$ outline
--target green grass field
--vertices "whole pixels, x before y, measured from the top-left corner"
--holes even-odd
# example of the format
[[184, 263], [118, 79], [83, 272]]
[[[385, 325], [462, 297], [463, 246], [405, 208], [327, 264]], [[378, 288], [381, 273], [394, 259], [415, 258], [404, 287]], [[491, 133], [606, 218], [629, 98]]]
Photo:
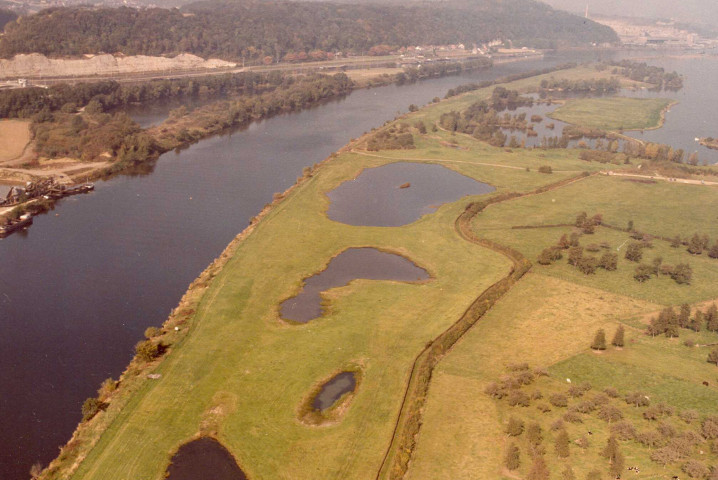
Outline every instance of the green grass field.
[[[576, 150], [508, 150], [490, 147], [468, 136], [430, 130], [425, 136], [415, 135], [416, 150], [372, 152], [348, 151], [333, 158], [274, 207], [241, 243], [210, 285], [188, 323], [189, 332], [153, 370], [161, 379], [134, 379], [139, 387], [89, 423], [97, 425], [97, 445], [83, 453], [72, 479], [160, 480], [174, 452], [184, 443], [206, 432], [218, 436], [251, 479], [374, 479], [392, 435], [412, 363], [424, 346], [457, 320], [481, 291], [509, 273], [511, 263], [502, 255], [464, 240], [453, 228], [456, 218], [475, 197], [460, 199], [404, 227], [354, 227], [331, 221], [324, 215], [330, 203], [326, 193], [363, 170], [399, 160], [436, 163], [497, 187], [497, 193], [526, 192], [582, 173], [600, 171], [607, 166], [581, 161]], [[525, 361], [534, 366], [549, 367], [554, 376], [540, 380], [546, 392], [566, 389], [560, 378], [568, 373], [600, 385], [613, 375], [648, 367], [655, 375], [643, 374], [646, 382], [659, 374], [685, 388], [685, 402], [706, 413], [713, 398], [693, 385], [708, 372], [701, 353], [662, 339], [641, 339], [622, 351], [592, 357], [587, 348], [596, 329], [628, 325], [631, 338], [638, 339], [645, 315], [666, 304], [715, 298], [718, 292], [712, 281], [718, 273], [718, 261], [703, 256], [689, 259], [694, 268], [694, 286], [682, 287], [664, 277], [639, 285], [632, 278], [632, 267], [623, 260], [618, 271], [587, 277], [561, 262], [545, 267], [537, 265], [462, 338], [435, 370], [419, 436], [407, 479], [470, 479], [521, 478], [500, 470], [506, 440], [502, 426], [512, 412], [483, 393], [487, 383], [501, 376], [508, 364]], [[623, 226], [631, 219], [641, 232], [671, 235], [697, 231], [718, 237], [711, 212], [701, 206], [715, 204], [718, 191], [707, 187], [662, 183], [647, 185], [596, 175], [558, 189], [493, 205], [475, 217], [475, 234], [518, 249], [531, 260], [572, 227], [513, 230], [511, 226], [571, 223], [579, 212], [602, 213], [607, 223]], [[404, 255], [429, 272], [433, 279], [420, 284], [359, 280], [328, 292], [329, 315], [302, 325], [291, 325], [279, 319], [279, 304], [299, 291], [303, 279], [323, 269], [333, 257], [349, 247], [372, 246]], [[298, 417], [300, 405], [321, 380], [346, 367], [361, 367], [361, 384], [339, 419], [320, 427], [304, 425]], [[398, 121], [434, 123], [443, 112], [462, 109], [493, 91], [484, 89], [432, 105]], [[629, 235], [600, 227], [594, 235], [582, 237], [581, 243], [608, 242], [615, 250]], [[686, 253], [657, 240], [646, 258], [661, 254], [667, 263], [682, 261]], [[607, 74], [586, 66], [559, 73], [574, 78]], [[681, 367], [673, 377], [667, 366], [650, 364], [657, 351]], [[540, 77], [508, 85], [528, 92]], [[586, 466], [597, 459], [595, 448], [583, 456]], [[586, 421], [605, 442], [606, 429]], [[538, 417], [534, 405], [520, 413], [528, 418]], [[536, 170], [550, 164], [554, 173], [546, 175]], [[646, 459], [641, 448], [631, 454]]]
[[647, 129], [659, 127], [662, 122], [662, 112], [674, 102], [668, 99], [643, 99], [620, 97], [603, 98], [573, 99], [568, 101], [548, 116], [552, 118], [572, 124], [604, 130], [630, 130]]

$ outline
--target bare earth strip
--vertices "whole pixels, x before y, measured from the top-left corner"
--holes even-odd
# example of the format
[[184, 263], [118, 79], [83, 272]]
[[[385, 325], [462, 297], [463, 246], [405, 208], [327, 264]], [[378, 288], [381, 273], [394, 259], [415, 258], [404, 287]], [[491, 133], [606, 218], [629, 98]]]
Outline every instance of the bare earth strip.
[[2, 120], [0, 123], [0, 165], [16, 159], [22, 156], [31, 139], [30, 130], [29, 131], [30, 122], [23, 120]]

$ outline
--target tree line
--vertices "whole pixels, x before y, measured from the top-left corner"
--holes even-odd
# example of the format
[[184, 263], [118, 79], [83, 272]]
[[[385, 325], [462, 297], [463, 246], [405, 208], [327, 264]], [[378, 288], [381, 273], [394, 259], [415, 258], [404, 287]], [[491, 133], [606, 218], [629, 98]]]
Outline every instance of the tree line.
[[367, 54], [372, 47], [383, 45], [396, 46], [459, 44], [470, 46], [497, 39], [512, 40], [514, 46], [526, 45], [544, 48], [595, 43], [618, 42], [616, 34], [609, 28], [568, 13], [555, 10], [544, 4], [528, 0], [492, 1], [425, 3], [414, 6], [337, 4], [322, 2], [303, 2], [243, 0], [238, 2], [220, 1], [197, 2], [178, 9], [147, 8], [65, 7], [50, 8], [8, 24], [0, 41], [0, 56], [7, 58], [17, 54], [37, 52], [52, 56], [121, 52], [128, 55], [169, 55], [187, 52], [201, 56], [250, 61], [278, 61], [289, 55], [321, 56], [322, 52]]

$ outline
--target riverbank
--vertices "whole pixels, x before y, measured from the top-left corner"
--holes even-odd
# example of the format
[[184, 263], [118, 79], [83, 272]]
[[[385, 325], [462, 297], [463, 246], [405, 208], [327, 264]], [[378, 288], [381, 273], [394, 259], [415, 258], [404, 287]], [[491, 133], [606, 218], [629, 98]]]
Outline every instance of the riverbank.
[[[424, 345], [460, 317], [467, 304], [502, 275], [509, 264], [499, 256], [465, 241], [447, 229], [466, 205], [465, 200], [442, 207], [434, 214], [410, 225], [386, 230], [369, 227], [350, 227], [327, 220], [323, 213], [328, 205], [325, 193], [344, 180], [354, 178], [364, 168], [400, 161], [406, 152], [389, 150], [383, 158], [353, 155], [348, 148], [315, 171], [263, 217], [220, 271], [216, 272], [197, 309], [186, 319], [191, 336], [172, 345], [165, 359], [151, 368], [162, 377], [151, 381], [139, 374], [137, 391], [125, 393], [121, 382], [118, 395], [133, 397], [116, 403], [79, 428], [98, 441], [81, 466], [75, 478], [100, 478], [108, 472], [127, 469], [126, 455], [134, 456], [132, 477], [143, 471], [159, 476], [163, 468], [157, 460], [186, 440], [202, 433], [198, 428], [205, 413], [217, 407], [214, 400], [229, 378], [231, 383], [259, 392], [254, 399], [235, 394], [230, 415], [218, 419], [217, 437], [238, 457], [243, 470], [251, 476], [310, 478], [319, 472], [343, 471], [352, 478], [366, 478], [376, 472], [385, 441], [371, 442], [358, 450], [353, 438], [391, 439], [391, 421], [398, 410], [411, 361]], [[400, 252], [436, 274], [436, 280], [423, 285], [388, 285], [359, 282], [337, 292], [332, 317], [300, 326], [289, 326], [277, 320], [277, 304], [297, 290], [299, 281], [319, 269], [336, 253], [350, 246], [377, 246]], [[433, 164], [432, 158], [461, 173], [495, 185], [501, 190], [527, 190], [601, 166], [584, 164], [574, 152], [529, 150], [509, 154], [462, 137], [452, 138], [448, 132], [417, 137], [421, 148], [411, 153]], [[293, 413], [313, 384], [343, 364], [369, 358], [366, 375], [346, 415], [329, 437], [298, 428]], [[177, 406], [165, 404], [186, 388], [185, 382], [199, 374], [205, 379], [170, 425], [148, 421], [144, 412], [150, 404], [172, 413]], [[435, 122], [441, 113], [490, 94], [490, 87], [434, 105], [407, 118], [411, 121]], [[88, 447], [76, 442], [54, 466], [56, 474], [83, 459]], [[129, 424], [142, 429], [147, 443], [126, 442], [124, 436]], [[335, 453], [308, 466], [303, 452], [319, 448]], [[564, 172], [546, 176], [536, 170], [547, 162], [561, 162]], [[287, 242], [303, 250], [302, 258], [286, 258]], [[446, 149], [440, 145], [449, 138], [471, 148]], [[230, 434], [236, 429], [253, 432], [273, 431], [272, 436]], [[225, 340], [217, 344], [216, 334], [241, 330], [242, 335], [222, 335]], [[268, 358], [277, 367], [271, 375], [266, 369]], [[258, 344], [278, 346], [257, 349], [251, 347]], [[170, 323], [167, 342], [175, 335]], [[387, 342], [391, 342], [391, 358], [387, 357]], [[144, 417], [143, 427], [135, 422]], [[292, 365], [291, 372], [280, 365]], [[207, 358], [207, 349], [216, 353]]]

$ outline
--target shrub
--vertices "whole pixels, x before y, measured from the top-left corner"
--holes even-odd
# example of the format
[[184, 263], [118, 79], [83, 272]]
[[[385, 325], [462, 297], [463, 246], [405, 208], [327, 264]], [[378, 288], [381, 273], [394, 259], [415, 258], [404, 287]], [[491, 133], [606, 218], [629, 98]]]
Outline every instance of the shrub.
[[713, 439], [718, 438], [718, 417], [714, 416], [709, 416], [703, 421], [702, 426], [702, 435], [707, 439]]
[[688, 410], [684, 410], [679, 413], [679, 418], [688, 424], [695, 422], [699, 418], [699, 414], [697, 410], [694, 410], [690, 409]]
[[689, 477], [694, 478], [706, 478], [710, 472], [708, 468], [702, 463], [696, 460], [691, 459], [684, 463], [681, 468]]
[[625, 420], [615, 424], [611, 426], [610, 430], [612, 435], [614, 435], [621, 440], [633, 440], [636, 436], [636, 432], [635, 428], [631, 422]]
[[692, 269], [689, 264], [677, 264], [674, 268], [671, 274], [671, 278], [678, 284], [690, 284], [692, 279]]
[[86, 399], [82, 406], [82, 421], [87, 421], [94, 417], [98, 413], [106, 408], [107, 404], [99, 400], [98, 398], [91, 397]]
[[597, 416], [608, 423], [624, 419], [620, 410], [616, 407], [612, 405], [603, 405], [600, 409]]
[[680, 458], [680, 453], [673, 448], [666, 446], [654, 451], [651, 455], [650, 459], [661, 465], [665, 465], [677, 462]]
[[527, 429], [527, 438], [530, 444], [534, 446], [537, 446], [541, 444], [543, 440], [543, 435], [541, 427], [538, 423], [531, 423]]
[[162, 330], [160, 328], [154, 327], [149, 327], [144, 331], [145, 338], [149, 340], [162, 334]]
[[599, 329], [596, 333], [591, 346], [592, 350], [606, 350], [606, 341], [605, 332], [603, 329]]
[[587, 275], [594, 274], [598, 266], [598, 260], [594, 257], [582, 257], [577, 263], [578, 270]]
[[626, 259], [634, 262], [638, 262], [641, 260], [643, 252], [642, 251], [642, 244], [638, 242], [631, 242], [628, 246], [624, 255]]
[[547, 174], [551, 174], [553, 173], [552, 168], [551, 166], [543, 165], [538, 168], [538, 172], [541, 173]]
[[568, 404], [568, 398], [566, 395], [557, 393], [549, 396], [549, 401], [553, 406], [558, 407], [566, 407]]
[[530, 399], [528, 395], [520, 390], [516, 389], [511, 390], [508, 396], [508, 404], [511, 406], [517, 406], [528, 407], [530, 404]]
[[650, 279], [654, 271], [653, 267], [649, 265], [641, 263], [635, 267], [634, 279], [639, 282], [642, 283]]
[[617, 268], [618, 257], [617, 254], [610, 252], [605, 252], [601, 257], [598, 262], [598, 267], [604, 269], [608, 271], [615, 271]]
[[650, 401], [648, 397], [644, 392], [637, 391], [626, 395], [625, 400], [627, 404], [635, 405], [633, 406], [637, 407], [645, 407], [650, 405]]
[[156, 344], [150, 340], [145, 340], [140, 342], [136, 345], [135, 349], [137, 356], [142, 360], [147, 362], [151, 361], [156, 358], [160, 355], [160, 349], [158, 344]]
[[516, 437], [522, 434], [524, 430], [524, 423], [523, 421], [512, 416], [510, 417], [505, 431], [508, 435]]
[[567, 422], [572, 423], [583, 423], [583, 421], [581, 417], [578, 413], [573, 411], [569, 411], [564, 414], [562, 418]]
[[505, 461], [506, 468], [510, 470], [515, 470], [519, 468], [520, 464], [520, 452], [518, 447], [515, 443], [511, 443], [507, 451]]

